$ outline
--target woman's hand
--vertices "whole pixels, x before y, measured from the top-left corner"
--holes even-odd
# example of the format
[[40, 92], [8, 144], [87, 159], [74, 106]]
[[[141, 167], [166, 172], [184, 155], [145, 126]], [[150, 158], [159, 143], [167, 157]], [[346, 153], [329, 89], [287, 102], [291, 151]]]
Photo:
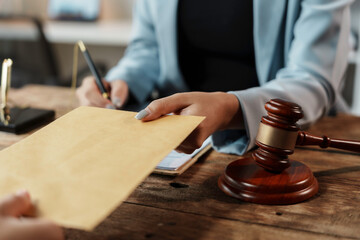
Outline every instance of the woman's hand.
[[207, 93], [199, 92], [191, 92], [189, 93], [180, 93], [164, 98], [156, 100], [149, 104], [146, 109], [140, 112], [137, 116], [138, 119], [142, 119], [142, 121], [150, 121], [158, 118], [163, 115], [171, 113], [182, 115], [186, 115], [205, 116], [206, 118], [184, 141], [176, 150], [187, 153], [190, 153], [201, 146], [204, 141], [213, 133], [216, 131], [231, 128], [238, 128], [242, 127], [242, 119], [239, 101], [235, 95], [222, 92]]
[[29, 193], [25, 191], [20, 191], [13, 195], [8, 196], [0, 200], [0, 240], [63, 240], [64, 238], [62, 230], [53, 223], [43, 219], [27, 218], [20, 218], [24, 215], [28, 215], [34, 208], [31, 202]]
[[119, 80], [113, 81], [109, 83], [103, 80], [104, 87], [110, 92], [110, 97], [112, 101], [104, 98], [101, 94], [96, 84], [94, 77], [90, 76], [84, 79], [80, 87], [76, 91], [78, 99], [79, 99], [80, 105], [89, 106], [93, 106], [107, 108], [121, 108], [126, 102], [128, 98], [129, 92], [128, 84], [124, 80]]

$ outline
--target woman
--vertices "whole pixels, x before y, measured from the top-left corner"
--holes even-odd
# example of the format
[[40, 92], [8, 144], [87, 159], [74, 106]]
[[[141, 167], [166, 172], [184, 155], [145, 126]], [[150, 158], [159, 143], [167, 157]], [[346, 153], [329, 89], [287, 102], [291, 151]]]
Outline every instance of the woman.
[[[220, 2], [213, 0], [138, 0], [134, 12], [133, 38], [123, 59], [108, 74], [106, 79], [111, 90], [113, 104], [120, 108], [131, 95], [139, 102], [145, 102], [156, 88], [161, 96], [190, 90], [211, 91], [234, 91], [227, 93], [189, 93], [177, 95], [154, 102], [147, 109], [150, 114], [145, 120], [150, 120], [170, 112], [208, 116], [205, 120], [180, 149], [188, 152], [197, 147], [208, 136], [212, 134], [213, 144], [216, 150], [227, 153], [242, 154], [254, 146], [259, 120], [265, 114], [264, 103], [272, 98], [280, 98], [297, 103], [303, 108], [305, 116], [300, 122], [301, 126], [310, 124], [328, 112], [335, 102], [341, 101], [340, 90], [341, 81], [347, 64], [349, 25], [349, 6], [353, 0], [333, 0], [271, 1], [263, 0], [245, 1], [229, 0]], [[77, 92], [81, 104], [104, 107], [112, 103], [102, 98], [92, 78], [87, 78]]]

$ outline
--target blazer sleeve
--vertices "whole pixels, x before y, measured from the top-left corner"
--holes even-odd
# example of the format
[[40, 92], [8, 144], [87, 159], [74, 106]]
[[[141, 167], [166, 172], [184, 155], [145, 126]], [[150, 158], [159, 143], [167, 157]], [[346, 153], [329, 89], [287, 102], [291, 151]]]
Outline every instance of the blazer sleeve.
[[160, 68], [159, 60], [158, 45], [156, 37], [155, 28], [150, 9], [148, 5], [148, 1], [142, 0], [137, 0], [134, 7], [133, 16], [132, 39], [125, 52], [124, 56], [115, 67], [110, 70], [105, 78], [109, 82], [120, 79], [127, 82], [130, 90], [139, 102], [144, 102], [151, 93], [155, 84], [159, 77]]
[[240, 103], [244, 118], [245, 130], [228, 130], [214, 133], [212, 137], [214, 148], [221, 152], [237, 154], [243, 154], [255, 146], [255, 141], [261, 117], [267, 114], [263, 105], [272, 98], [279, 98], [299, 104], [304, 112], [304, 118], [298, 121], [301, 128], [312, 123], [328, 112], [335, 100], [340, 87], [341, 81], [347, 65], [347, 59], [349, 50], [348, 39], [350, 28], [350, 19], [349, 6], [352, 1], [347, 0], [329, 1], [321, 1], [303, 0], [301, 8], [301, 13], [294, 27], [294, 38], [290, 47], [286, 67], [278, 71], [275, 78], [260, 87], [230, 93], [236, 95]]

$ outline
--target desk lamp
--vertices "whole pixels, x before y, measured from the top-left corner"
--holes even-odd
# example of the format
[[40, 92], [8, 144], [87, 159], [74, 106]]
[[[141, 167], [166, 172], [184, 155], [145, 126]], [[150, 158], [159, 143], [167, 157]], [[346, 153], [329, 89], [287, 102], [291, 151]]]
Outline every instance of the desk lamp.
[[222, 191], [231, 196], [249, 202], [264, 204], [294, 204], [309, 199], [318, 192], [318, 183], [311, 170], [303, 163], [293, 160], [288, 160], [288, 155], [293, 153], [296, 145], [317, 145], [323, 148], [331, 147], [358, 152], [360, 152], [360, 142], [337, 139], [331, 139], [327, 136], [319, 137], [300, 131], [296, 122], [303, 117], [303, 111], [299, 105], [279, 99], [273, 99], [265, 104], [265, 109], [269, 112], [267, 116], [262, 117], [259, 128], [256, 143], [259, 148], [254, 152], [250, 158], [240, 159], [229, 164], [218, 181], [218, 186]]
[[31, 130], [37, 127], [54, 119], [55, 112], [51, 110], [47, 110], [25, 107], [22, 108], [18, 107], [9, 108], [8, 103], [8, 91], [10, 87], [11, 81], [11, 69], [14, 62], [10, 59], [5, 59], [2, 66], [1, 87], [1, 95], [0, 118], [0, 131], [3, 131], [18, 134], [26, 132]]

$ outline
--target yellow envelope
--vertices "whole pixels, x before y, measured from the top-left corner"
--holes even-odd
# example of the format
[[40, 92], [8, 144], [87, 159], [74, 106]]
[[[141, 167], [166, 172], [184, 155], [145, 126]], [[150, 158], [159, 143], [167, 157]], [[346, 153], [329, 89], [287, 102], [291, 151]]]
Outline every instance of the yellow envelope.
[[178, 146], [204, 118], [191, 116], [166, 116], [157, 120], [144, 123], [134, 118], [136, 113], [130, 112], [87, 107], [80, 107], [67, 114], [23, 140], [0, 152], [0, 196], [14, 192], [20, 189], [28, 189], [33, 199], [37, 199], [39, 216], [50, 219], [63, 226], [87, 230], [91, 230], [112, 212], [153, 170], [156, 166], [170, 151]]

